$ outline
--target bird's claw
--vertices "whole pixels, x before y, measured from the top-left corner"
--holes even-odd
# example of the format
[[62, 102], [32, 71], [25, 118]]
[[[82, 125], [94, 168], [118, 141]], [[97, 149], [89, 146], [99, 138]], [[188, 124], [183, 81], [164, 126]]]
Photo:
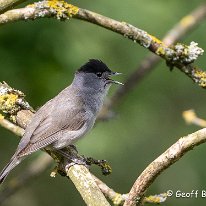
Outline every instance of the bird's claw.
[[106, 160], [97, 160], [91, 157], [87, 158], [86, 157], [86, 161], [87, 165], [91, 165], [94, 164], [100, 167], [103, 175], [105, 175], [105, 176], [110, 174], [112, 173], [112, 169], [111, 167]]

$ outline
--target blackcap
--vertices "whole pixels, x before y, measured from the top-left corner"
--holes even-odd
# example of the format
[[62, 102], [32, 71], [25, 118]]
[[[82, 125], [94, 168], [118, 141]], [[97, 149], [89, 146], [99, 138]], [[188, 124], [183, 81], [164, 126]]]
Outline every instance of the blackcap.
[[121, 84], [120, 82], [110, 79], [111, 76], [121, 74], [116, 72], [112, 72], [103, 62], [99, 60], [91, 59], [76, 71], [72, 84], [59, 93], [58, 95], [44, 104], [35, 114], [28, 125], [15, 153], [9, 162], [2, 171], [0, 175], [0, 183], [2, 183], [12, 169], [18, 165], [26, 156], [34, 152], [43, 148], [50, 150], [58, 150], [66, 147], [72, 144], [87, 133], [93, 126], [98, 113], [102, 107], [104, 98], [106, 95], [111, 84]]

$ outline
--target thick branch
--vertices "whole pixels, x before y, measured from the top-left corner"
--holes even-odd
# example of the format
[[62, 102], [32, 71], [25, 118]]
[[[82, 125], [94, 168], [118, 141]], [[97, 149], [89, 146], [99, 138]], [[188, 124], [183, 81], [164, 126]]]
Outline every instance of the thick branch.
[[127, 206], [136, 205], [136, 200], [139, 199], [138, 205], [141, 205], [143, 198], [143, 197], [145, 193], [148, 188], [161, 173], [178, 160], [187, 152], [191, 150], [196, 146], [205, 142], [206, 142], [206, 128], [205, 128], [181, 138], [174, 144], [156, 159], [145, 169], [137, 179], [131, 189], [129, 193], [128, 199], [126, 201], [124, 205], [125, 206]]
[[108, 206], [110, 205], [107, 201], [103, 194], [95, 182], [91, 174], [87, 168], [85, 166], [81, 165], [75, 165], [71, 167], [70, 168], [67, 173], [67, 177], [68, 175], [69, 177], [75, 185], [75, 186], [80, 193], [87, 205], [94, 206]]
[[[0, 24], [4, 24], [15, 21], [22, 20], [32, 20], [37, 18], [48, 17], [54, 17], [63, 20], [67, 19], [71, 17], [93, 23], [120, 34], [129, 39], [140, 44], [142, 46], [148, 49], [152, 52], [166, 60], [167, 64], [172, 68], [174, 66], [181, 70], [183, 72], [201, 87], [206, 88], [206, 73], [191, 64], [200, 55], [202, 55], [203, 51], [201, 48], [197, 47], [197, 44], [193, 42], [188, 46], [187, 45], [179, 44], [169, 47], [161, 41], [155, 37], [149, 34], [145, 31], [133, 26], [133, 25], [124, 22], [120, 22], [104, 16], [84, 9], [78, 8], [70, 4], [65, 3], [67, 2], [52, 0], [54, 1], [45, 1], [36, 3], [22, 9], [11, 10], [0, 15]], [[206, 8], [206, 4], [202, 7], [204, 11]]]

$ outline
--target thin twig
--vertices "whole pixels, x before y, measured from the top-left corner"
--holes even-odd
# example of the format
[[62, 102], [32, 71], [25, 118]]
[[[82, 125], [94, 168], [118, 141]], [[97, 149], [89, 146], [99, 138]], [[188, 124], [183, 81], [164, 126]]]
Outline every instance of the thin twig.
[[[54, 1], [44, 1], [35, 3], [25, 8], [12, 10], [6, 12], [0, 16], [0, 24], [5, 24], [11, 22], [22, 20], [33, 20], [38, 18], [49, 17], [54, 17], [61, 20], [65, 20], [71, 17], [89, 22], [100, 26], [122, 35], [127, 38], [137, 43], [164, 59], [165, 59], [169, 67], [173, 68], [174, 66], [184, 73], [189, 77], [202, 88], [206, 88], [206, 73], [199, 68], [190, 64], [199, 56], [203, 54], [203, 50], [197, 46], [196, 42], [192, 42], [189, 46], [183, 44], [179, 44], [172, 46], [168, 46], [161, 41], [155, 37], [149, 34], [145, 31], [125, 22], [120, 22], [115, 20], [96, 13], [92, 12], [88, 10], [76, 7], [63, 1], [52, 0]], [[204, 4], [202, 9], [206, 9], [206, 4]]]
[[0, 125], [5, 128], [12, 132], [18, 136], [22, 136], [24, 132], [24, 130], [22, 128], [15, 125], [9, 121], [3, 118], [0, 118]]
[[[125, 201], [128, 197], [128, 194], [121, 194], [116, 192], [111, 188], [109, 187], [103, 182], [95, 176], [93, 176], [95, 180], [96, 183], [102, 192], [103, 193], [112, 201], [114, 205], [123, 205]], [[167, 193], [164, 193], [156, 195], [151, 195], [147, 197], [146, 196], [143, 200], [144, 203], [148, 203], [159, 204], [165, 202], [167, 198]]]
[[127, 194], [122, 194], [115, 192], [112, 188], [108, 187], [105, 183], [100, 180], [100, 179], [93, 175], [93, 179], [94, 178], [96, 183], [102, 192], [107, 197], [112, 201], [114, 205], [123, 205], [123, 202], [124, 204], [126, 197], [127, 199]]
[[205, 126], [206, 128], [206, 120], [199, 118], [196, 114], [194, 110], [186, 110], [188, 111], [184, 111], [182, 115], [185, 121], [189, 124], [193, 124], [204, 128]]
[[143, 198], [146, 191], [149, 187], [160, 174], [170, 166], [173, 164], [189, 151], [193, 149], [196, 146], [205, 142], [206, 142], [206, 128], [205, 128], [188, 135], [181, 138], [174, 144], [156, 159], [142, 172], [133, 185], [129, 193], [129, 195], [125, 202], [124, 206], [126, 206], [141, 205], [142, 203]]

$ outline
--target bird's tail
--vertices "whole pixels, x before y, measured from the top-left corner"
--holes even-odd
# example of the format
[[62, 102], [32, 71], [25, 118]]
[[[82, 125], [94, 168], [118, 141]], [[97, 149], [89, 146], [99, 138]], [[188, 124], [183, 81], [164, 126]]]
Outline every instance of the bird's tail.
[[20, 159], [15, 156], [13, 156], [10, 161], [4, 168], [0, 174], [0, 184], [3, 183], [3, 182], [6, 178], [10, 171], [15, 167], [21, 162], [21, 159]]

